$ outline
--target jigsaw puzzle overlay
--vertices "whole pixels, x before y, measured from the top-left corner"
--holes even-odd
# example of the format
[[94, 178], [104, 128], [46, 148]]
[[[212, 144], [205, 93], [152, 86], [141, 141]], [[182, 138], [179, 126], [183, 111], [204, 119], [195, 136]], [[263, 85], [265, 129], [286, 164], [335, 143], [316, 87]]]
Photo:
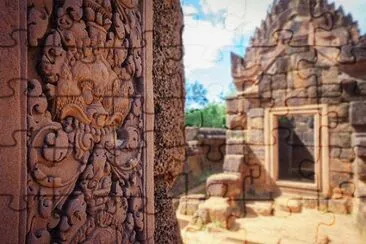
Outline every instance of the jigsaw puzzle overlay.
[[[262, 24], [255, 31], [243, 58], [235, 54], [231, 55], [231, 69], [236, 92], [226, 100], [226, 129], [186, 128], [186, 142], [158, 146], [162, 158], [169, 152], [176, 151], [176, 159], [160, 163], [153, 173], [165, 176], [170, 188], [176, 178], [171, 194], [161, 199], [155, 195], [155, 201], [170, 200], [178, 202], [177, 215], [182, 228], [183, 241], [194, 243], [186, 235], [219, 226], [221, 232], [236, 230], [241, 241], [253, 239], [250, 227], [242, 223], [251, 218], [268, 216], [267, 222], [279, 223], [280, 233], [271, 237], [278, 241], [294, 241], [294, 235], [284, 221], [294, 218], [302, 222], [316, 221], [315, 235], [298, 241], [325, 242], [343, 240], [348, 232], [338, 237], [325, 234], [324, 227], [343, 225], [337, 221], [355, 212], [358, 224], [365, 223], [364, 203], [366, 126], [364, 96], [366, 92], [366, 37], [360, 35], [356, 22], [342, 10], [324, 0], [280, 0], [274, 2]], [[146, 207], [151, 200], [146, 194], [145, 150], [151, 142], [146, 140], [149, 131], [145, 126], [145, 117], [164, 112], [165, 106], [154, 107], [154, 113], [144, 108], [152, 97], [145, 97], [144, 50], [149, 44], [148, 35], [157, 30], [145, 30], [138, 1], [114, 0], [98, 1], [79, 0], [75, 1], [29, 1], [27, 12], [27, 27], [14, 26], [0, 36], [0, 49], [5, 53], [16, 48], [28, 49], [28, 72], [2, 82], [0, 101], [10, 104], [21, 96], [26, 97], [26, 124], [12, 125], [7, 138], [0, 139], [0, 149], [15, 148], [22, 142], [27, 161], [24, 172], [28, 176], [26, 193], [20, 196], [7, 192], [0, 192], [0, 198], [6, 202], [5, 210], [27, 214], [26, 237], [28, 243], [88, 243], [148, 243], [153, 240], [146, 239], [146, 218], [150, 215], [161, 215], [167, 210], [160, 208], [150, 212]], [[157, 71], [173, 80], [181, 80], [180, 65], [183, 58], [182, 44], [160, 40], [160, 46], [153, 45], [155, 49], [167, 49], [165, 67]], [[159, 97], [169, 103], [183, 100], [185, 96], [172, 89]], [[320, 217], [311, 219], [303, 215], [305, 209], [318, 209]], [[179, 165], [183, 149], [186, 153], [184, 169], [181, 173]], [[162, 137], [167, 129], [158, 126], [153, 132]], [[12, 118], [3, 117], [2, 124], [8, 126]], [[166, 9], [174, 5], [169, 1], [164, 1]], [[168, 128], [179, 131], [183, 134], [182, 128]], [[2, 73], [8, 67], [3, 63]]]

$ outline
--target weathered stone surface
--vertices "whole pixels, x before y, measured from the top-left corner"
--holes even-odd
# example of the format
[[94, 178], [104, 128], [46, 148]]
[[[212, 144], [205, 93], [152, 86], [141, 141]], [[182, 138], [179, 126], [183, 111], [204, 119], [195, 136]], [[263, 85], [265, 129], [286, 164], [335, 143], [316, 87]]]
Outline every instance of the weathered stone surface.
[[233, 97], [231, 98], [227, 98], [226, 101], [226, 112], [229, 114], [234, 114], [239, 113], [240, 109], [240, 102], [239, 98]]
[[328, 211], [338, 214], [346, 214], [350, 213], [352, 208], [350, 199], [344, 198], [346, 199], [330, 199], [328, 202]]
[[323, 70], [321, 74], [321, 80], [322, 84], [338, 84], [339, 82], [338, 78], [339, 72], [337, 67], [332, 67], [326, 70]]
[[353, 164], [352, 162], [347, 160], [348, 161], [337, 159], [330, 159], [330, 170], [334, 172], [339, 172], [352, 173], [353, 171]]
[[254, 129], [247, 132], [247, 138], [248, 144], [259, 145], [264, 145], [264, 134], [263, 130], [254, 130]]
[[343, 159], [347, 160], [352, 161], [355, 157], [354, 149], [352, 148], [342, 148], [340, 156], [341, 159]]
[[340, 188], [343, 194], [349, 196], [350, 196], [354, 193], [355, 189], [355, 184], [354, 186], [352, 174], [348, 173], [336, 172], [331, 172], [330, 175], [330, 186], [333, 188]]
[[239, 174], [231, 173], [222, 173], [218, 174], [212, 175], [207, 179], [206, 187], [206, 191], [208, 196], [224, 197], [235, 198], [239, 197], [242, 191], [242, 183], [241, 178]]
[[253, 118], [249, 119], [248, 124], [249, 124], [249, 128], [254, 129], [263, 129], [264, 127], [264, 119], [261, 117], [255, 117], [257, 118]]
[[302, 200], [303, 206], [304, 208], [315, 209], [320, 211], [324, 211], [324, 212], [328, 210], [328, 200], [315, 197], [313, 198], [306, 198]]
[[205, 199], [205, 195], [203, 194], [192, 194], [194, 195], [189, 195], [181, 197], [179, 201], [179, 206], [177, 211], [181, 214], [186, 215], [193, 216], [196, 211], [198, 210], [199, 206]]
[[190, 141], [195, 140], [197, 135], [199, 131], [199, 128], [197, 127], [186, 127], [185, 130], [186, 141]]
[[232, 115], [227, 115], [226, 120], [226, 125], [228, 129], [233, 130], [242, 130], [246, 129], [247, 123], [247, 119], [245, 115], [243, 114], [236, 114]]
[[331, 146], [342, 148], [350, 148], [351, 146], [351, 137], [350, 133], [344, 133], [338, 132], [340, 133], [331, 133], [330, 136], [330, 142], [329, 142]]
[[352, 147], [354, 148], [355, 154], [359, 157], [366, 157], [366, 133], [354, 133], [352, 136]]
[[298, 213], [302, 211], [302, 203], [300, 199], [296, 199], [285, 197], [280, 197], [275, 200], [276, 209], [277, 208], [282, 211], [293, 213]]
[[28, 83], [28, 88], [22, 91], [22, 96], [28, 96], [28, 108], [24, 115], [29, 135], [24, 155], [29, 162], [23, 166], [27, 168], [27, 187], [23, 187], [27, 198], [27, 243], [49, 243], [53, 242], [74, 243], [92, 242], [113, 243], [118, 242], [129, 243], [140, 242], [153, 237], [154, 228], [145, 228], [154, 223], [153, 217], [146, 213], [153, 210], [153, 137], [153, 100], [152, 67], [146, 64], [152, 64], [152, 36], [143, 28], [152, 29], [152, 10], [147, 1], [107, 1], [78, 1], [30, 1], [28, 10], [28, 45], [22, 44], [22, 49], [27, 49], [30, 58], [24, 68], [28, 73], [21, 74]]
[[184, 120], [184, 71], [182, 55], [183, 55], [182, 33], [183, 23], [183, 15], [179, 0], [165, 1], [154, 0], [152, 4], [153, 12], [153, 25], [152, 29], [153, 41], [153, 75], [154, 109], [155, 107], [154, 124], [155, 137], [154, 140], [154, 171], [155, 219], [155, 230], [154, 237], [155, 243], [181, 243], [179, 228], [171, 200], [168, 196], [168, 192], [177, 176], [181, 173], [185, 155]]
[[272, 216], [273, 214], [273, 202], [271, 201], [257, 201], [255, 202], [246, 202], [246, 204], [245, 204], [247, 216]]
[[271, 90], [272, 88], [272, 76], [268, 75], [263, 75], [260, 80], [259, 83], [259, 91], [262, 92], [266, 92]]
[[348, 103], [342, 103], [338, 105], [333, 105], [329, 106], [328, 111], [328, 116], [331, 117], [341, 118], [348, 117], [349, 105]]
[[272, 93], [272, 100], [273, 100], [272, 102], [274, 106], [286, 106], [285, 100], [286, 94], [286, 90], [274, 90]]
[[226, 154], [231, 155], [229, 154], [238, 155], [244, 155], [245, 145], [245, 141], [242, 139], [228, 139], [226, 142]]
[[271, 89], [274, 90], [286, 89], [287, 87], [287, 79], [286, 74], [280, 74], [272, 76], [272, 80]]
[[253, 108], [248, 111], [248, 116], [249, 118], [264, 117], [264, 109], [262, 108]]
[[307, 90], [305, 89], [298, 89], [296, 90], [292, 90], [292, 91], [287, 93], [287, 95], [285, 99], [285, 104], [288, 106], [300, 106], [308, 104], [308, 99]]
[[240, 140], [238, 139], [244, 140], [245, 138], [245, 132], [247, 131], [243, 130], [226, 130], [226, 138], [229, 139], [236, 139]]
[[245, 170], [244, 163], [244, 154], [240, 154], [242, 155], [226, 155], [225, 158], [223, 168], [224, 172], [234, 172], [239, 173], [244, 171]]
[[299, 89], [306, 88], [317, 85], [317, 80], [315, 76], [303, 76], [301, 72], [302, 71], [292, 71], [290, 74], [290, 79], [293, 79], [293, 85], [294, 89]]
[[350, 116], [350, 120], [351, 124], [355, 126], [359, 126], [366, 125], [366, 102], [360, 101], [351, 102], [350, 106], [350, 110], [349, 112]]
[[[235, 220], [237, 216], [237, 209], [232, 204], [228, 198], [216, 197], [211, 197], [203, 203], [199, 205], [199, 209], [195, 217], [203, 220], [202, 222], [206, 224], [210, 222], [218, 224], [222, 228], [230, 229], [234, 226]], [[196, 219], [193, 221], [197, 221]]]
[[354, 162], [354, 169], [355, 177], [358, 179], [365, 180], [366, 178], [366, 162], [360, 158], [357, 158]]

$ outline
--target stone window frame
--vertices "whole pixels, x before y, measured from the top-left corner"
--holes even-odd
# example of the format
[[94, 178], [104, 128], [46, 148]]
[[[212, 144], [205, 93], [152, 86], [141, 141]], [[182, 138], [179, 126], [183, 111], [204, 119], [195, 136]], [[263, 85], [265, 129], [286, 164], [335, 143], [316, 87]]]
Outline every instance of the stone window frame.
[[[283, 191], [303, 193], [321, 193], [325, 196], [329, 196], [329, 138], [328, 115], [328, 104], [322, 104], [318, 105], [310, 105], [285, 107], [265, 108], [264, 127], [265, 151], [265, 164], [264, 166], [267, 173], [266, 182], [268, 184], [278, 186]], [[278, 126], [278, 122], [277, 117], [285, 115], [289, 115], [292, 114], [310, 115], [314, 116], [314, 138], [319, 138], [314, 140], [314, 146], [315, 150], [314, 154], [315, 164], [315, 182], [311, 183], [297, 182], [285, 180], [279, 180], [278, 144], [276, 142], [278, 137], [278, 133], [273, 133]]]

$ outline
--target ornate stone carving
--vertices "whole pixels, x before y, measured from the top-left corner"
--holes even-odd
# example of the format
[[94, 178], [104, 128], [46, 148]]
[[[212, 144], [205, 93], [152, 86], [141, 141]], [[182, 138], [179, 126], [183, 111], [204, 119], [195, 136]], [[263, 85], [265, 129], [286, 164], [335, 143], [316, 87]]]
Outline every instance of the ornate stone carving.
[[66, 0], [64, 1], [44, 4], [40, 1], [30, 2], [28, 10], [29, 44], [37, 47], [40, 53], [40, 61], [37, 67], [42, 80], [30, 80], [28, 86], [28, 127], [29, 133], [28, 166], [28, 234], [27, 239], [29, 243], [137, 243], [143, 239], [143, 194], [142, 145], [143, 127], [142, 108], [143, 100], [141, 88], [143, 83], [142, 70], [142, 23], [138, 0]]

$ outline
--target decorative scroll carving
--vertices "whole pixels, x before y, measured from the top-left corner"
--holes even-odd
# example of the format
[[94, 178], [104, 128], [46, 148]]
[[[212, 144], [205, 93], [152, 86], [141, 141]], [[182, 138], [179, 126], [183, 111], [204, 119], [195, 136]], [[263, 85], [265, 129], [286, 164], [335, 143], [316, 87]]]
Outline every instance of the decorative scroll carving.
[[40, 53], [40, 61], [37, 67], [42, 80], [30, 80], [28, 86], [28, 127], [29, 133], [28, 166], [28, 234], [27, 239], [29, 243], [137, 243], [142, 240], [143, 226], [143, 203], [142, 138], [143, 134], [142, 111], [143, 98], [141, 89], [143, 80], [142, 73], [142, 22], [139, 10], [139, 0], [66, 0], [58, 2], [44, 4], [39, 1], [31, 1], [28, 10], [28, 28], [29, 45], [37, 47]]

